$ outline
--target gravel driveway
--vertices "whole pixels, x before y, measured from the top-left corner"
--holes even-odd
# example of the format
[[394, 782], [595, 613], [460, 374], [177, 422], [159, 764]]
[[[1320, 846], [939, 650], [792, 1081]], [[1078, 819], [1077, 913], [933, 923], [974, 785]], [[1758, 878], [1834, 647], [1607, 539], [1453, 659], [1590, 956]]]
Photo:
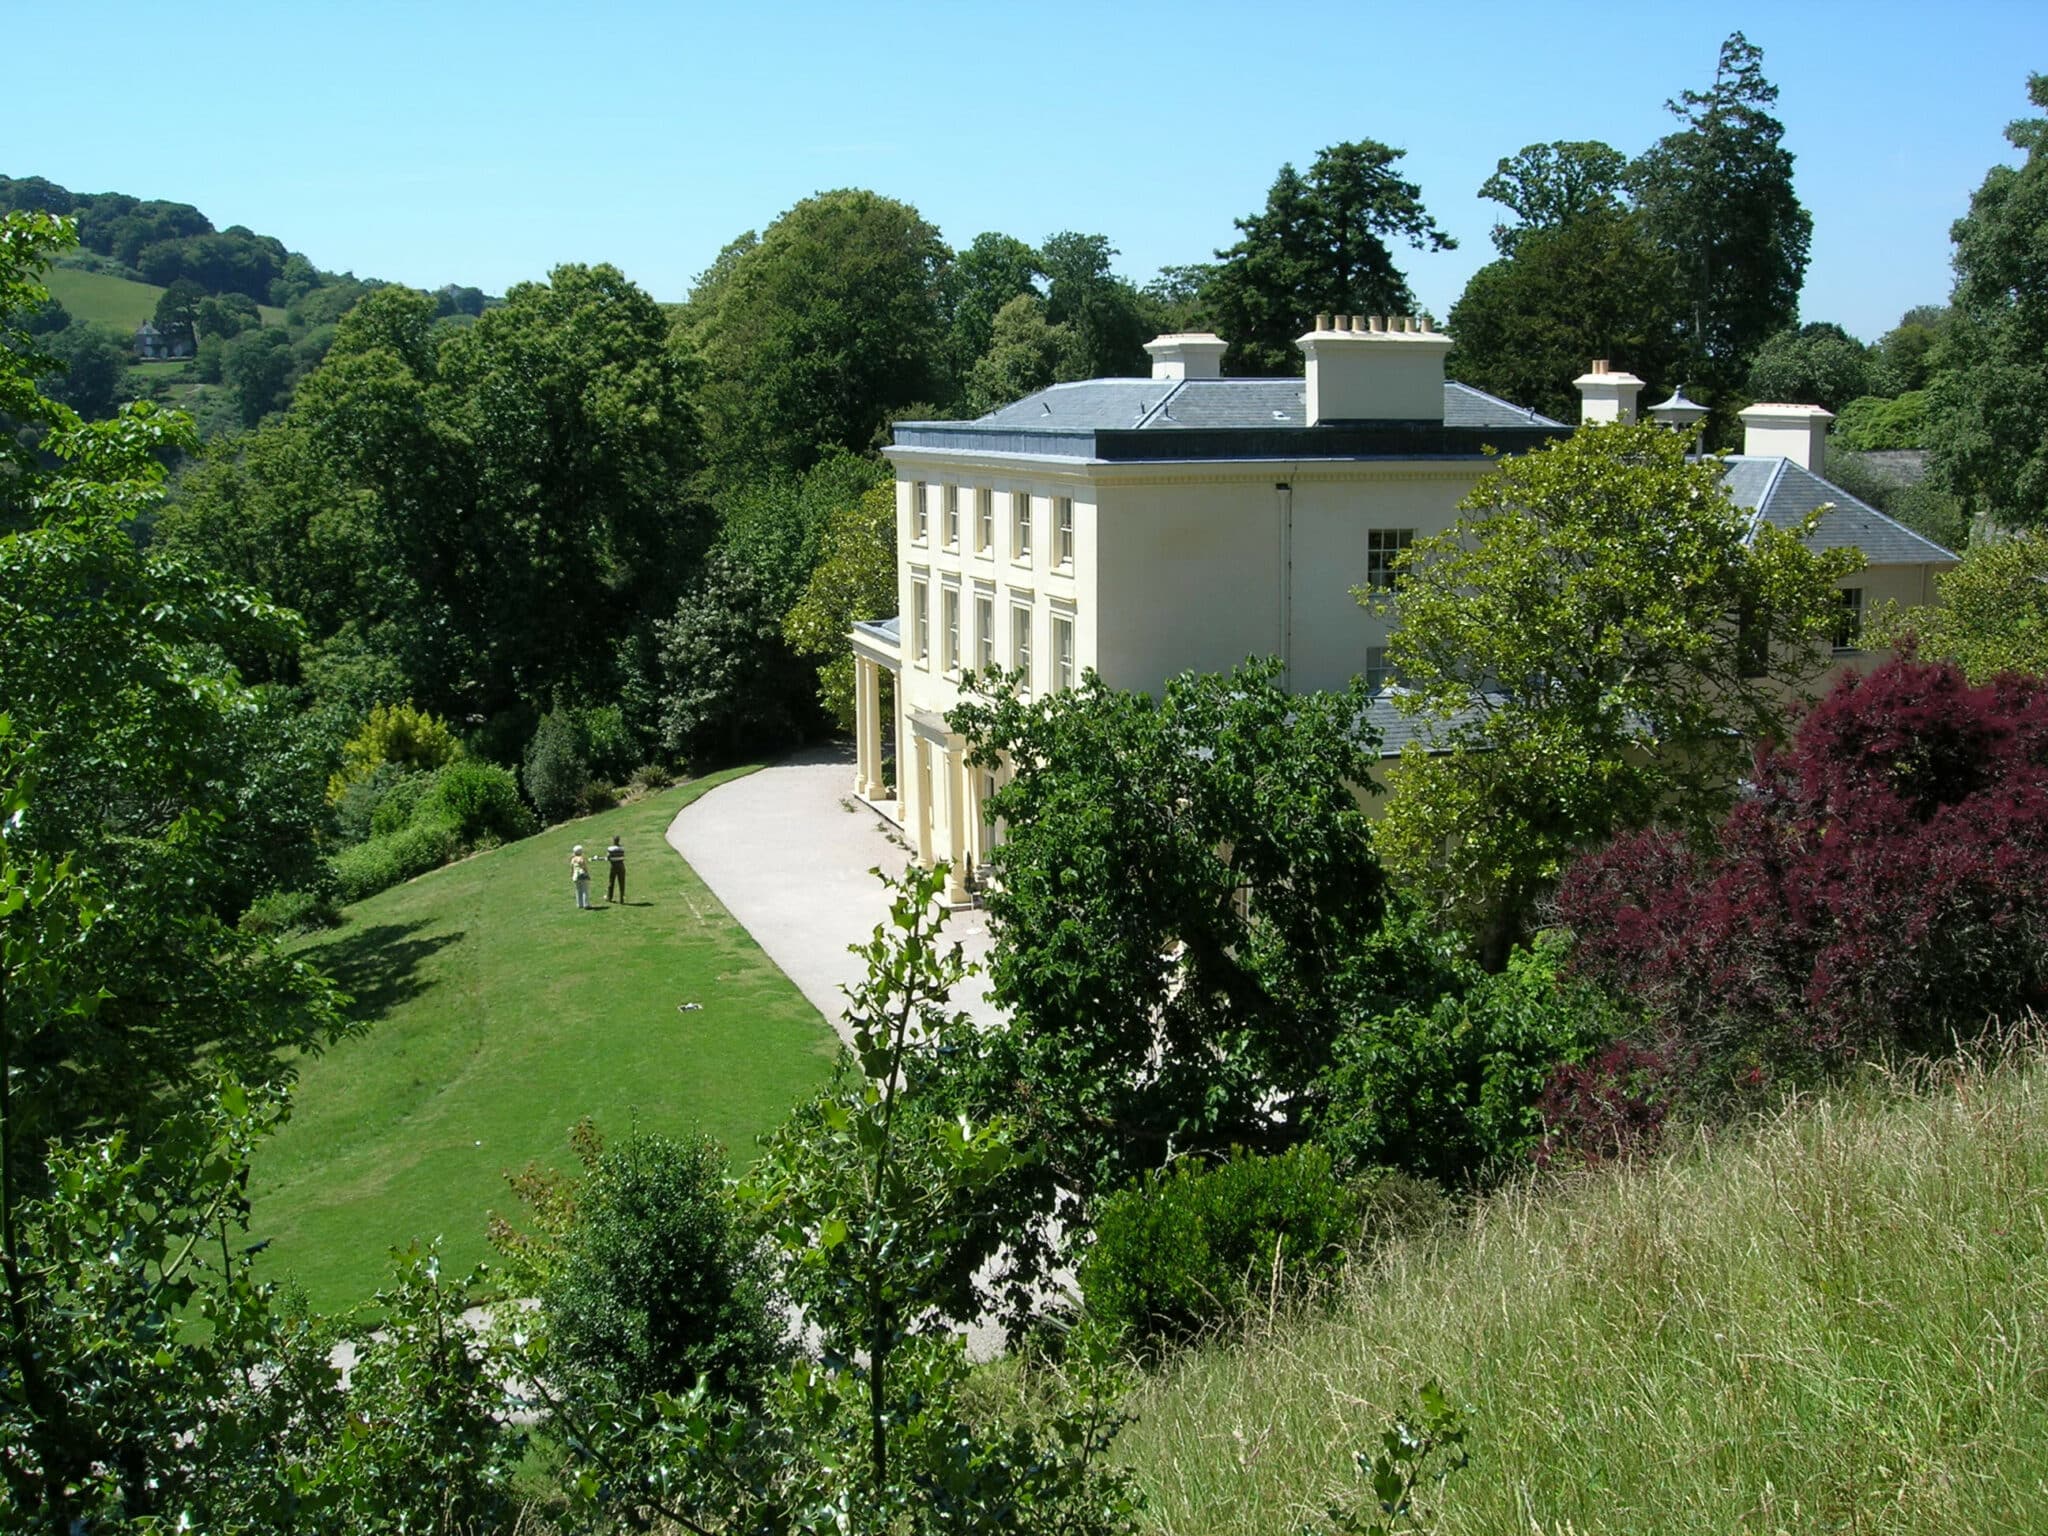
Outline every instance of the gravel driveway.
[[[843, 987], [861, 978], [864, 967], [848, 946], [865, 943], [887, 916], [888, 896], [871, 869], [900, 873], [909, 861], [908, 851], [876, 813], [851, 795], [855, 763], [849, 745], [814, 749], [713, 789], [682, 810], [667, 831], [668, 840], [777, 965], [845, 1038]], [[953, 912], [943, 935], [960, 943], [969, 961], [984, 960], [990, 947], [984, 912]], [[984, 1025], [998, 1018], [977, 974], [959, 988], [953, 1001]]]

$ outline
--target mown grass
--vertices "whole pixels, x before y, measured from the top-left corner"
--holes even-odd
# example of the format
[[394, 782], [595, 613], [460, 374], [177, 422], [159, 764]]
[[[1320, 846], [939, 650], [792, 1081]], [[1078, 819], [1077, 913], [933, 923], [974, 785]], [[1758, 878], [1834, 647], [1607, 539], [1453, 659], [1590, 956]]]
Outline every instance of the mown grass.
[[[43, 273], [42, 282], [73, 317], [131, 332], [153, 317], [164, 288], [109, 274], [56, 264]], [[259, 316], [265, 326], [283, 325], [287, 321], [283, 309], [259, 304]]]
[[1916, 1081], [1890, 1078], [1842, 1099], [1794, 1105], [1761, 1127], [1646, 1169], [1513, 1190], [1484, 1202], [1458, 1228], [1391, 1248], [1351, 1279], [1332, 1312], [1290, 1319], [1186, 1355], [1140, 1386], [1120, 1453], [1147, 1485], [1158, 1530], [1207, 1536], [1299, 1531], [1332, 1501], [1362, 1494], [1351, 1461], [1431, 1379], [1474, 1406], [1470, 1468], [1447, 1482], [1422, 1529], [1447, 1536], [1511, 1533], [2042, 1532], [2048, 1522], [2048, 1064], [2038, 1050]]
[[[662, 839], [677, 810], [730, 773], [542, 833], [412, 881], [351, 907], [344, 925], [303, 945], [352, 994], [369, 1031], [304, 1066], [290, 1123], [259, 1152], [254, 1172], [254, 1236], [272, 1240], [263, 1260], [273, 1277], [296, 1279], [316, 1306], [331, 1311], [368, 1297], [385, 1274], [389, 1248], [438, 1237], [451, 1267], [487, 1258], [487, 1213], [514, 1206], [502, 1176], [532, 1161], [573, 1167], [565, 1133], [586, 1115], [604, 1131], [704, 1129], [742, 1160], [796, 1099], [825, 1079], [836, 1045], [828, 1025]], [[629, 905], [574, 909], [567, 858], [576, 841], [598, 851], [616, 829], [629, 852]]]

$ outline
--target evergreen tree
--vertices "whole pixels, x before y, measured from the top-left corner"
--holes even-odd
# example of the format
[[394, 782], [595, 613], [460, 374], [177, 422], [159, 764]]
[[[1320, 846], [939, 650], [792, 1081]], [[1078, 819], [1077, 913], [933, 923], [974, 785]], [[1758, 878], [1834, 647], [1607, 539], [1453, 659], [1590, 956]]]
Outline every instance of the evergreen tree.
[[1812, 220], [1795, 195], [1792, 179], [1793, 154], [1783, 146], [1784, 125], [1768, 112], [1779, 92], [1762, 74], [1762, 52], [1737, 31], [1722, 44], [1714, 84], [1704, 92], [1687, 91], [1666, 106], [1685, 126], [1659, 141], [1630, 168], [1629, 181], [1653, 233], [1677, 258], [1687, 304], [1681, 321], [1690, 382], [1716, 404], [1740, 386], [1754, 353], [1766, 338], [1794, 323], [1809, 254]]
[[1336, 144], [1320, 152], [1306, 177], [1284, 164], [1269, 193], [1265, 210], [1234, 222], [1244, 237], [1219, 256], [1221, 264], [1205, 295], [1212, 315], [1231, 345], [1225, 364], [1232, 374], [1283, 374], [1300, 371], [1301, 358], [1293, 343], [1319, 313], [1406, 313], [1414, 310], [1414, 297], [1388, 249], [1387, 240], [1398, 236], [1417, 249], [1440, 251], [1456, 247], [1423, 208], [1419, 186], [1396, 175], [1395, 164], [1406, 152], [1368, 140]]

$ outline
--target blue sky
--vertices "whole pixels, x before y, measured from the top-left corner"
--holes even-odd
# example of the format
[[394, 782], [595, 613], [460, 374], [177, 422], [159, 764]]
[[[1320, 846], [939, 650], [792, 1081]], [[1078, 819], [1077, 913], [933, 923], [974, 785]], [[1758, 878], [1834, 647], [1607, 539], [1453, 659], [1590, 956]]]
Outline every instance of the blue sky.
[[1474, 195], [1499, 158], [1530, 142], [1598, 137], [1633, 155], [1670, 128], [1665, 99], [1710, 81], [1720, 38], [1738, 27], [1762, 47], [1815, 231], [1803, 311], [1873, 339], [1913, 303], [1942, 300], [1949, 287], [1947, 230], [1992, 162], [2013, 157], [2001, 128], [2027, 111], [2025, 75], [2048, 66], [2048, 5], [2036, 3], [1668, 5], [1054, 3], [993, 5], [392, 3], [66, 4], [9, 8], [7, 118], [0, 172], [193, 202], [215, 220], [275, 234], [322, 266], [429, 286], [456, 280], [499, 292], [562, 261], [612, 261], [661, 300], [679, 299], [724, 243], [819, 189], [863, 185], [915, 204], [957, 246], [992, 228], [1034, 241], [1061, 228], [1108, 234], [1125, 273], [1142, 282], [1162, 264], [1204, 259], [1233, 238], [1231, 219], [1258, 207], [1277, 168], [1342, 139], [1374, 137], [1409, 151], [1404, 167], [1460, 250], [1400, 257], [1423, 304], [1441, 318], [1486, 258], [1495, 209]]

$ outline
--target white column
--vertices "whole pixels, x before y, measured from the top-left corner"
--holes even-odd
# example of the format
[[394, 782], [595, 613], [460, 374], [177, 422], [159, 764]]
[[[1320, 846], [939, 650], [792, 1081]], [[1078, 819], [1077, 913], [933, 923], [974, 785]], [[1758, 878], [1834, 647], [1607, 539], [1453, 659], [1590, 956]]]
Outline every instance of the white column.
[[854, 684], [856, 768], [853, 793], [859, 797], [869, 797], [868, 786], [873, 777], [873, 765], [869, 754], [870, 728], [872, 721], [872, 707], [870, 695], [871, 664], [864, 658], [856, 654], [853, 658]]
[[882, 754], [881, 685], [882, 669], [879, 663], [870, 662], [866, 664], [865, 687], [861, 717], [862, 725], [863, 780], [862, 793], [866, 799], [879, 800], [884, 792], [882, 780]]
[[944, 767], [946, 781], [949, 863], [946, 898], [951, 905], [965, 905], [972, 900], [966, 882], [967, 845], [966, 824], [969, 811], [964, 750], [949, 745], [945, 750]]

